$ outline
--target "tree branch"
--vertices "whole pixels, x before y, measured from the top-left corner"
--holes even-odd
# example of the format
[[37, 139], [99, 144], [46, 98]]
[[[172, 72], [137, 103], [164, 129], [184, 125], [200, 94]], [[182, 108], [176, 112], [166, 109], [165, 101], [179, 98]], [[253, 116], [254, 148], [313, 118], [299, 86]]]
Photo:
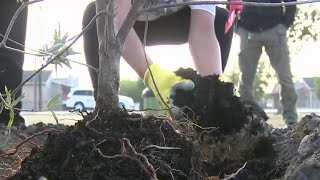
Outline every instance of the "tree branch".
[[58, 58], [66, 51], [76, 42], [77, 42], [80, 37], [85, 33], [86, 33], [90, 26], [94, 23], [96, 19], [102, 15], [108, 13], [105, 11], [101, 11], [103, 12], [100, 12], [95, 15], [87, 26], [72, 40], [70, 44], [63, 49], [62, 49], [60, 53], [59, 53], [49, 61], [45, 64], [29, 77], [18, 86], [12, 93], [13, 97], [17, 92], [17, 91], [21, 89], [23, 85], [24, 85], [37, 74], [50, 64], [55, 60]]
[[138, 13], [142, 11], [143, 3], [144, 5], [144, 0], [134, 0], [130, 9], [117, 35], [117, 37], [119, 40], [120, 45], [121, 49], [123, 49], [122, 48], [127, 36], [132, 28], [136, 20], [140, 14], [141, 13]]
[[46, 133], [59, 132], [60, 132], [62, 131], [57, 129], [51, 128], [50, 129], [44, 130], [40, 132], [34, 134], [28, 137], [16, 146], [14, 150], [11, 152], [4, 154], [0, 155], [0, 157], [3, 157], [12, 155], [16, 154], [19, 148], [20, 147], [24, 144], [32, 139], [33, 139], [33, 138]]
[[[96, 19], [97, 32], [99, 48], [99, 55], [101, 51], [105, 51], [106, 49], [106, 41], [107, 37], [105, 29], [106, 25], [106, 20], [105, 16], [101, 16]], [[96, 0], [96, 12], [97, 14], [101, 12], [106, 11], [108, 7], [107, 8], [106, 0]], [[101, 42], [102, 41], [104, 42]]]
[[[115, 40], [116, 36], [115, 37], [114, 24], [114, 14], [115, 16], [114, 11], [114, 0], [109, 0], [109, 4], [108, 2], [107, 7], [109, 13], [107, 15], [106, 27], [104, 28], [107, 30], [106, 33], [107, 41], [105, 42], [111, 42]], [[110, 47], [107, 47], [111, 44], [110, 43], [106, 43], [106, 47], [105, 52], [109, 52], [106, 50]]]

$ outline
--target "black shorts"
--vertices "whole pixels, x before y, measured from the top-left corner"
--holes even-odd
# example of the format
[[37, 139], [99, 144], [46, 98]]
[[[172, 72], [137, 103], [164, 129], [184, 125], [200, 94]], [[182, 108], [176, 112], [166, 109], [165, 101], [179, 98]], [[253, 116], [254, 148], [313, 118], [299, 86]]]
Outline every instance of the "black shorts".
[[[188, 38], [191, 14], [191, 10], [187, 5], [186, 7], [174, 13], [167, 16], [163, 16], [155, 20], [148, 22], [148, 30], [146, 40], [146, 46], [163, 45], [178, 45], [183, 44], [188, 42]], [[226, 35], [224, 32], [225, 24], [228, 18], [228, 10], [218, 7], [216, 8], [215, 26], [215, 30], [217, 38], [219, 42], [221, 51], [222, 65], [223, 69], [225, 68], [229, 54], [232, 40], [233, 36], [233, 32], [231, 29]], [[98, 43], [97, 36], [96, 26], [94, 23], [87, 32], [83, 35], [84, 41], [84, 49], [86, 60], [88, 64], [97, 68], [99, 67]], [[91, 2], [85, 10], [83, 18], [83, 28], [89, 23], [96, 13], [95, 2]], [[143, 41], [144, 34], [145, 28], [145, 22], [141, 21], [135, 21], [134, 28], [141, 41]], [[89, 69], [93, 84], [95, 89], [97, 78], [96, 72]]]

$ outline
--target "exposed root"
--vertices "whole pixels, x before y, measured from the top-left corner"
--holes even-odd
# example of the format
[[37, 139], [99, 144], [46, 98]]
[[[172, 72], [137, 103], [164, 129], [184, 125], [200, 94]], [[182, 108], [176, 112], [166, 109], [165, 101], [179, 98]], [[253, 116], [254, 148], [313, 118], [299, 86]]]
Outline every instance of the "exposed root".
[[232, 180], [237, 179], [237, 176], [241, 173], [242, 169], [243, 171], [247, 164], [246, 162], [241, 168], [237, 170], [237, 172], [227, 177], [225, 180]]
[[165, 147], [154, 145], [149, 145], [140, 150], [143, 151], [150, 148], [154, 148], [164, 150], [181, 150], [181, 148], [175, 147]]
[[[149, 180], [157, 180], [156, 172], [155, 171], [153, 167], [149, 162], [146, 156], [140, 153], [137, 153], [135, 149], [130, 142], [130, 140], [126, 138], [123, 138], [121, 144], [122, 145], [121, 150], [121, 154], [116, 155], [112, 156], [107, 156], [103, 154], [99, 148], [96, 148], [96, 150], [99, 154], [102, 157], [106, 159], [121, 158], [127, 158], [136, 162], [140, 166], [143, 171], [149, 178]], [[126, 148], [127, 147], [129, 151], [127, 153]], [[138, 159], [141, 158], [143, 162], [140, 162], [142, 161]]]
[[28, 137], [20, 143], [16, 145], [16, 147], [10, 152], [0, 155], [0, 157], [4, 157], [14, 155], [17, 153], [19, 148], [24, 144], [34, 138], [38, 136], [46, 133], [60, 132], [62, 131], [57, 129], [51, 128], [50, 129], [44, 130], [40, 132], [34, 134]]

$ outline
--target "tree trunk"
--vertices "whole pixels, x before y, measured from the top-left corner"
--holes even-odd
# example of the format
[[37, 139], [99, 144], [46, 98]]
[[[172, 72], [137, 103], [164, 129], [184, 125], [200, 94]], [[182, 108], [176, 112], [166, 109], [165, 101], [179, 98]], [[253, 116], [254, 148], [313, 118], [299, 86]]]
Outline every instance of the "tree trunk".
[[[119, 92], [119, 71], [120, 65], [121, 49], [119, 44], [116, 39], [113, 28], [113, 0], [96, 0], [96, 9], [97, 13], [104, 11], [108, 8], [108, 13], [104, 14], [97, 18], [97, 30], [99, 46], [99, 61], [100, 65], [98, 77], [98, 85], [97, 100], [96, 109], [118, 109], [119, 107], [118, 90]], [[105, 29], [108, 28], [108, 31]], [[109, 27], [112, 26], [112, 28]]]
[[97, 14], [100, 12], [106, 12], [97, 18], [97, 31], [99, 46], [99, 61], [100, 65], [98, 77], [98, 87], [96, 105], [96, 110], [100, 109], [104, 110], [108, 109], [111, 110], [115, 110], [119, 109], [119, 101], [118, 94], [119, 92], [120, 60], [122, 53], [123, 45], [128, 34], [132, 28], [136, 19], [138, 18], [139, 13], [143, 6], [144, 0], [133, 0], [132, 7], [129, 12], [128, 15], [119, 31], [118, 35], [115, 35], [114, 28], [114, 17], [116, 13], [114, 10], [114, 0], [96, 0], [96, 10]]
[[[119, 76], [120, 60], [121, 54], [119, 51], [119, 46], [116, 45], [118, 44], [112, 44], [115, 46], [111, 48], [108, 48], [107, 53], [108, 51], [107, 55], [105, 52], [101, 53], [100, 54], [100, 66], [98, 78], [98, 86], [97, 103], [97, 107], [99, 108], [118, 109], [119, 107], [119, 100], [118, 96], [119, 88]], [[99, 48], [99, 51], [101, 51], [101, 48]]]

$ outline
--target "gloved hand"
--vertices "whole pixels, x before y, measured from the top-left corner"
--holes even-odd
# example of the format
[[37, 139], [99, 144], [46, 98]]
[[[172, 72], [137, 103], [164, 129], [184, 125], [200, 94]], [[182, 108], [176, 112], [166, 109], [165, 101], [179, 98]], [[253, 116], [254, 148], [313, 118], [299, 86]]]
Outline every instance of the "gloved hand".
[[[194, 89], [195, 85], [194, 85], [193, 81], [184, 79], [179, 76], [178, 76], [173, 72], [163, 69], [157, 65], [156, 64], [152, 64], [146, 72], [144, 76], [144, 81], [147, 87], [149, 87], [153, 92], [154, 93], [157, 100], [160, 104], [163, 109], [165, 109], [167, 114], [176, 118], [180, 116], [181, 112], [180, 108], [175, 106], [173, 100], [177, 90], [189, 91], [193, 89]], [[151, 71], [155, 82], [158, 89], [158, 92], [157, 90], [152, 79], [150, 71]], [[160, 98], [159, 94], [160, 92], [161, 96]], [[163, 100], [161, 98], [162, 96]]]

